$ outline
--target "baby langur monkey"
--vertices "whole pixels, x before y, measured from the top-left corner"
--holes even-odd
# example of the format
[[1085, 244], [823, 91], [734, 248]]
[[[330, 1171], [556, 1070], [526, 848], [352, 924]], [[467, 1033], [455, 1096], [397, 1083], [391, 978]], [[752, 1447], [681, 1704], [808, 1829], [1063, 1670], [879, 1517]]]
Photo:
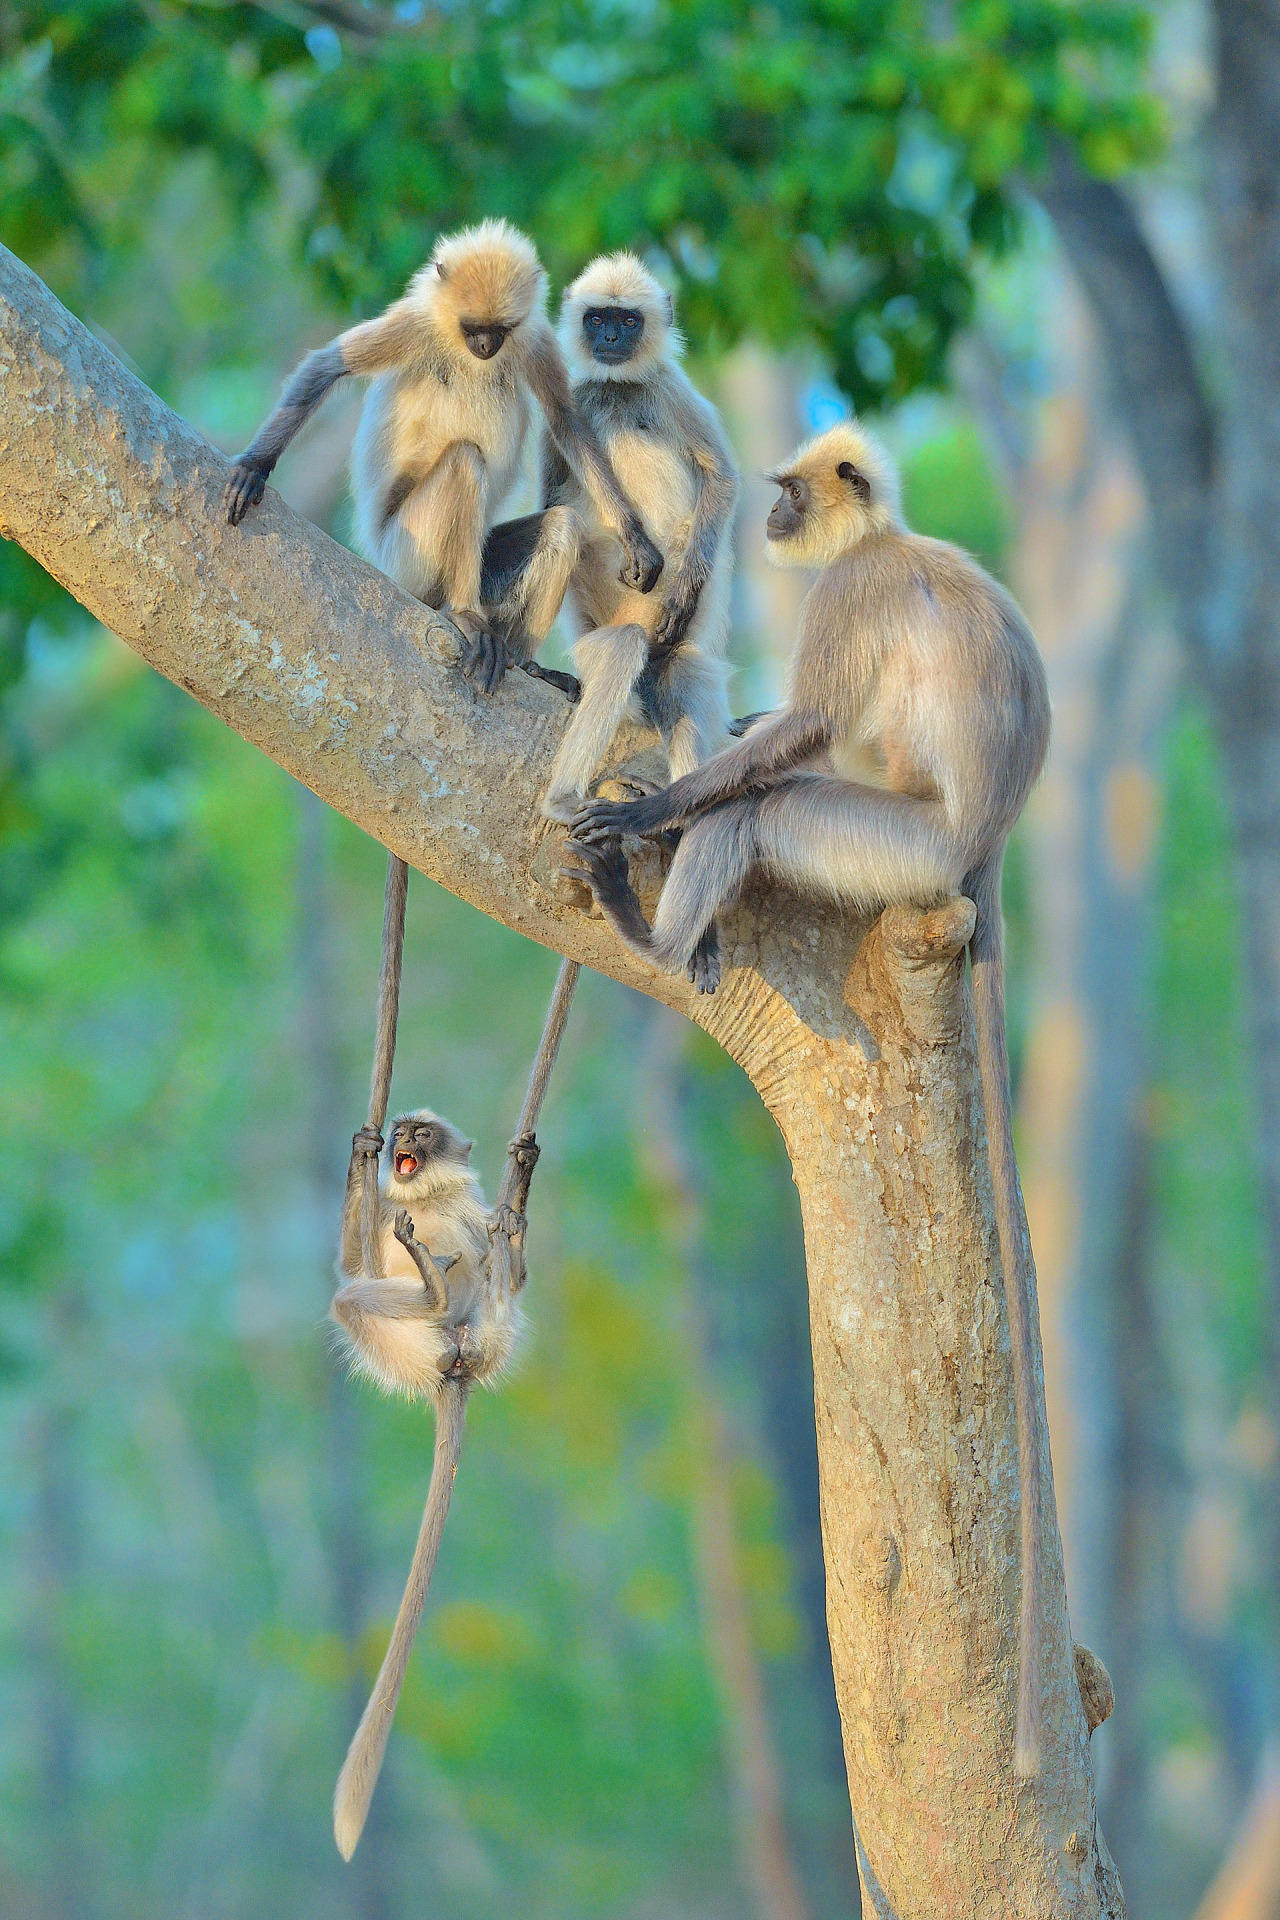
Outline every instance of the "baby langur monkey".
[[[425, 1109], [398, 1118], [391, 1127], [381, 1179], [375, 1235], [381, 1277], [363, 1274], [362, 1166], [382, 1151], [382, 1136], [366, 1127], [354, 1136], [342, 1221], [341, 1265], [348, 1278], [334, 1296], [330, 1312], [343, 1337], [354, 1369], [387, 1390], [434, 1401], [436, 1426], [433, 1466], [418, 1541], [386, 1656], [337, 1782], [334, 1803], [334, 1833], [343, 1858], [350, 1858], [362, 1831], [432, 1574], [449, 1505], [460, 1450], [467, 1394], [474, 1384], [492, 1384], [510, 1360], [523, 1320], [510, 1291], [491, 1282], [490, 1231], [493, 1219], [468, 1163], [472, 1144], [435, 1113]], [[519, 1223], [523, 1194], [510, 1218], [498, 1223], [509, 1230]]]
[[225, 492], [226, 519], [235, 526], [262, 497], [267, 479], [293, 437], [337, 381], [347, 375], [371, 376], [352, 456], [357, 545], [364, 554], [407, 591], [436, 609], [446, 609], [468, 642], [463, 667], [478, 688], [494, 691], [509, 661], [540, 674], [532, 659], [559, 611], [580, 547], [582, 529], [574, 510], [565, 506], [499, 523], [498, 514], [520, 472], [533, 400], [541, 407], [548, 434], [599, 519], [621, 544], [620, 577], [629, 589], [646, 593], [661, 572], [662, 559], [620, 487], [596, 436], [571, 405], [566, 369], [545, 314], [546, 277], [531, 242], [504, 220], [487, 221], [442, 239], [405, 291], [381, 316], [353, 327], [303, 360], [253, 443], [237, 458]]
[[662, 550], [667, 569], [661, 594], [639, 592], [618, 573], [616, 539], [553, 439], [543, 443], [544, 500], [548, 511], [570, 507], [587, 526], [569, 588], [581, 636], [572, 651], [584, 688], [554, 762], [543, 812], [554, 821], [571, 819], [628, 709], [663, 735], [673, 779], [701, 763], [729, 737], [723, 666], [731, 566], [730, 526], [737, 493], [736, 473], [719, 418], [682, 371], [671, 297], [633, 254], [618, 253], [593, 260], [563, 296], [560, 338], [572, 374], [574, 403], [598, 435], [614, 470]]
[[[1036, 1421], [1033, 1280], [1024, 1259], [1010, 1114], [1001, 921], [1001, 875], [1005, 842], [1041, 769], [1048, 745], [1049, 707], [1043, 664], [1025, 620], [1008, 593], [956, 547], [908, 532], [900, 517], [896, 477], [887, 456], [856, 423], [848, 421], [806, 444], [775, 476], [781, 490], [767, 523], [768, 554], [776, 563], [822, 568], [803, 604], [787, 702], [704, 766], [653, 796], [630, 803], [594, 802], [581, 809], [574, 826], [587, 882], [626, 943], [668, 970], [687, 969], [703, 991], [714, 991], [719, 975], [714, 918], [755, 870], [807, 892], [865, 909], [893, 902], [938, 903], [963, 890], [978, 912], [970, 947], [979, 1058], [1000, 1251], [1011, 1327], [1021, 1486], [1021, 1597], [1015, 1769], [1026, 1776], [1038, 1769], [1041, 1725], [1040, 1566], [1042, 1461]], [[684, 829], [650, 929], [629, 882], [619, 836], [660, 834], [675, 827]]]

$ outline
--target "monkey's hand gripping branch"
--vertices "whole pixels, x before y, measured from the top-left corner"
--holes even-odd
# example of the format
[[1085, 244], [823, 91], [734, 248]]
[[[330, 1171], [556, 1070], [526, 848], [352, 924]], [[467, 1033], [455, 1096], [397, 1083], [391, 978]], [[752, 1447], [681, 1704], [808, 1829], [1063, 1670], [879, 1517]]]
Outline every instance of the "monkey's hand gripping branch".
[[489, 1222], [491, 1276], [513, 1293], [522, 1290], [527, 1278], [524, 1253], [527, 1228], [527, 1203], [533, 1173], [541, 1152], [533, 1131], [519, 1134], [509, 1145], [507, 1168], [497, 1202]]

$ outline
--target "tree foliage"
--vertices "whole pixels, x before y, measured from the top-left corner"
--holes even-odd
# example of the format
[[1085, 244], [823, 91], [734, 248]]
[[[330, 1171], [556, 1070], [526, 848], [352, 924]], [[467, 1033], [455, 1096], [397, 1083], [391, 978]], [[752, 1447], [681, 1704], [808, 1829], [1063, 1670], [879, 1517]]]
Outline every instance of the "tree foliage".
[[1046, 0], [796, 0], [522, 0], [502, 5], [286, 8], [82, 3], [31, 7], [9, 14], [0, 87], [5, 136], [0, 192], [9, 242], [40, 266], [92, 281], [101, 255], [145, 225], [160, 166], [197, 151], [207, 156], [228, 204], [242, 220], [269, 202], [287, 207], [296, 248], [331, 297], [364, 311], [395, 293], [443, 227], [500, 210], [533, 232], [557, 281], [599, 247], [635, 246], [658, 254], [679, 283], [684, 323], [698, 348], [716, 348], [750, 331], [778, 344], [813, 341], [858, 406], [882, 406], [942, 377], [948, 345], [971, 311], [975, 263], [1008, 247], [1019, 222], [1014, 182], [1064, 140], [1094, 169], [1115, 172], [1154, 150], [1158, 115], [1136, 84], [1147, 30], [1141, 7]]

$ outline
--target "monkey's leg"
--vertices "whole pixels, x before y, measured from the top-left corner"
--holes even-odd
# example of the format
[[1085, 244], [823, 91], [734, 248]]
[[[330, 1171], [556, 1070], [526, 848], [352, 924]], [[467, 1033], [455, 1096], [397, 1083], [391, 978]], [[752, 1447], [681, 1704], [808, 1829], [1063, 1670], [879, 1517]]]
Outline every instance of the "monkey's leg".
[[634, 686], [647, 658], [648, 642], [645, 630], [637, 624], [601, 628], [580, 638], [573, 649], [575, 664], [582, 675], [583, 691], [556, 756], [542, 810], [546, 818], [564, 823], [572, 818], [623, 719]]
[[875, 788], [829, 775], [807, 773], [793, 776], [756, 797], [753, 830], [756, 859], [765, 870], [811, 893], [870, 910], [898, 900], [925, 905], [945, 900], [959, 888], [969, 864], [949, 831], [941, 802]]
[[714, 991], [719, 979], [719, 946], [714, 924], [717, 913], [735, 899], [756, 858], [754, 819], [759, 802], [753, 795], [726, 803], [701, 816], [685, 828], [664, 885], [652, 930], [651, 957], [670, 972], [686, 971], [700, 992]]
[[341, 1324], [354, 1334], [365, 1318], [399, 1321], [433, 1319], [443, 1310], [425, 1290], [420, 1294], [410, 1286], [389, 1281], [359, 1278], [346, 1284], [334, 1294], [331, 1311]]
[[672, 782], [703, 764], [726, 744], [730, 734], [724, 663], [705, 654], [688, 641], [672, 654], [658, 678], [654, 693], [654, 720], [664, 737]]
[[483, 605], [507, 640], [514, 663], [522, 666], [538, 650], [560, 610], [579, 557], [584, 532], [577, 515], [569, 506], [556, 506], [492, 528], [485, 541], [480, 589]]
[[431, 604], [444, 604], [465, 636], [469, 645], [461, 663], [464, 673], [481, 692], [493, 693], [506, 670], [505, 650], [480, 612], [487, 470], [480, 448], [467, 441], [449, 445], [429, 473], [418, 481], [408, 474], [398, 477], [389, 491], [376, 557], [379, 565], [404, 589]]

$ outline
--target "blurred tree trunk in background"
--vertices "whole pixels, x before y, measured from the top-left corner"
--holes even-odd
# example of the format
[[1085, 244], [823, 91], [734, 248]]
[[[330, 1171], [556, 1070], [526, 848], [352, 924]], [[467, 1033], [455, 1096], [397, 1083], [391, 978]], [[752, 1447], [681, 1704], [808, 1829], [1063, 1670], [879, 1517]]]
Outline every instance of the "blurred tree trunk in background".
[[1109, 423], [1099, 388], [1092, 332], [1073, 287], [1053, 269], [1041, 303], [1052, 319], [1046, 350], [1051, 390], [1035, 407], [1029, 435], [999, 434], [1011, 453], [1010, 492], [1016, 515], [1008, 575], [1046, 656], [1054, 711], [1054, 750], [1023, 827], [1021, 844], [1030, 909], [1031, 984], [1019, 1100], [1021, 1161], [1040, 1289], [1048, 1404], [1074, 1630], [1109, 1661], [1106, 1633], [1116, 1615], [1112, 1580], [1119, 1488], [1115, 1470], [1119, 1352], [1115, 1274], [1145, 1055], [1144, 1002], [1150, 953], [1151, 897], [1159, 805], [1154, 759], [1167, 721], [1174, 684], [1167, 643], [1145, 615], [1134, 576], [1142, 509], [1131, 466]]
[[84, 1316], [79, 1290], [63, 1276], [54, 1277], [44, 1324], [52, 1362], [44, 1401], [34, 1413], [31, 1454], [35, 1492], [29, 1627], [37, 1732], [39, 1806], [46, 1824], [47, 1848], [44, 1876], [44, 1911], [48, 1920], [83, 1920], [88, 1886], [80, 1824], [83, 1801], [79, 1759], [78, 1694], [69, 1662], [69, 1624], [80, 1578], [82, 1529], [75, 1403]]
[[[1048, 183], [1036, 186], [1094, 309], [1112, 374], [1118, 412], [1128, 427], [1151, 513], [1154, 552], [1192, 674], [1214, 724], [1232, 820], [1245, 939], [1251, 1056], [1258, 1111], [1258, 1168], [1269, 1246], [1269, 1401], [1273, 1427], [1280, 1423], [1280, 406], [1280, 172], [1280, 9], [1274, 0], [1217, 0], [1211, 10], [1211, 49], [1216, 99], [1203, 134], [1197, 207], [1216, 295], [1209, 336], [1197, 342], [1186, 317], [1193, 304], [1154, 251], [1138, 213], [1116, 185], [1088, 179], [1061, 156]], [[1272, 1595], [1280, 1589], [1280, 1491], [1267, 1502]]]
[[706, 1209], [689, 1173], [693, 1152], [686, 1115], [687, 1100], [682, 1073], [688, 1032], [656, 1010], [642, 1047], [646, 1066], [642, 1098], [650, 1120], [638, 1138], [649, 1176], [661, 1195], [666, 1237], [683, 1280], [684, 1373], [690, 1430], [687, 1446], [691, 1475], [691, 1526], [708, 1661], [718, 1682], [724, 1727], [724, 1756], [731, 1783], [740, 1877], [752, 1891], [759, 1920], [808, 1920], [809, 1912], [788, 1837], [783, 1806], [782, 1767], [769, 1716], [761, 1658], [755, 1642], [734, 1514], [735, 1457], [706, 1330], [703, 1300], [708, 1291]]

